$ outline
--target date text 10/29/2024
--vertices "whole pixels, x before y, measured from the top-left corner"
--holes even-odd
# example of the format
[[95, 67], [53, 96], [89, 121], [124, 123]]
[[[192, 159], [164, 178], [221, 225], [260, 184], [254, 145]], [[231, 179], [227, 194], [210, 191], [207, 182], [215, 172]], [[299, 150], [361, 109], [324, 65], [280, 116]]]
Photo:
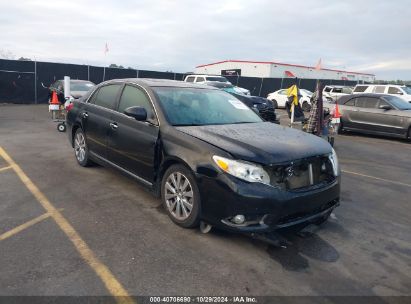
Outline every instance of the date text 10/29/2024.
[[243, 296], [234, 296], [230, 297], [222, 296], [197, 296], [193, 297], [187, 296], [159, 296], [155, 297], [150, 297], [149, 300], [150, 303], [259, 303], [255, 297]]

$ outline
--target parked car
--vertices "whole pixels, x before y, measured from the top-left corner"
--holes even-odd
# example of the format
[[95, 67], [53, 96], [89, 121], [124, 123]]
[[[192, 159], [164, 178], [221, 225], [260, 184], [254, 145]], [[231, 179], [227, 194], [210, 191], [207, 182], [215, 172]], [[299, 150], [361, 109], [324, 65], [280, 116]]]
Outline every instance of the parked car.
[[396, 85], [376, 85], [370, 84], [366, 85], [362, 84], [364, 85], [356, 85], [356, 86], [353, 91], [354, 94], [362, 93], [366, 93], [385, 94], [396, 96], [401, 98], [407, 102], [411, 103], [411, 88], [406, 86]]
[[220, 82], [231, 84], [231, 83], [226, 77], [222, 76], [213, 75], [199, 74], [198, 75], [194, 74], [192, 75], [187, 75], [184, 80], [186, 82], [204, 83], [204, 82], [208, 81], [217, 82], [215, 81]]
[[264, 120], [272, 122], [279, 124], [280, 122], [278, 119], [274, 108], [272, 102], [265, 98], [255, 96], [245, 95], [238, 91], [234, 85], [220, 82], [207, 82], [207, 85], [220, 89], [231, 94], [244, 103], [249, 107], [255, 110]]
[[[216, 82], [232, 85], [232, 84], [227, 78], [223, 76], [210, 75], [206, 75], [202, 74], [204, 75], [187, 75], [184, 80], [186, 82], [191, 82], [203, 84], [215, 83]], [[236, 86], [233, 85], [234, 90], [238, 93], [247, 95], [251, 95], [250, 91], [247, 89]]]
[[[267, 99], [271, 101], [273, 104], [274, 108], [285, 108], [286, 102], [288, 98], [287, 93], [287, 89], [281, 89], [269, 94], [268, 93]], [[310, 99], [313, 93], [311, 91], [303, 89], [299, 89], [300, 94], [301, 96], [299, 100], [301, 106], [304, 111], [309, 111], [311, 108], [311, 103]]]
[[353, 90], [351, 87], [343, 86], [332, 85], [328, 85], [324, 87], [323, 91], [323, 95], [327, 100], [328, 101], [334, 101], [342, 96], [352, 94]]
[[73, 108], [68, 112], [67, 121], [68, 139], [73, 147], [78, 164], [84, 167], [95, 162], [115, 168], [145, 185], [160, 196], [165, 209], [172, 221], [183, 227], [195, 227], [201, 222], [232, 231], [248, 233], [263, 233], [286, 227], [324, 221], [339, 204], [340, 192], [340, 171], [336, 154], [329, 144], [319, 137], [264, 121], [253, 111], [229, 93], [211, 87], [170, 80], [148, 79], [122, 79], [103, 82], [81, 99], [73, 102]]
[[411, 105], [399, 97], [385, 94], [354, 94], [341, 97], [338, 101], [339, 109], [342, 115], [340, 126], [340, 130], [344, 130], [357, 131], [365, 133], [381, 135], [387, 135], [397, 137], [410, 139], [411, 135]]
[[[84, 95], [91, 89], [96, 85], [93, 82], [84, 80], [75, 80], [71, 79], [70, 82], [70, 91], [71, 95], [74, 99], [78, 99]], [[56, 80], [49, 88], [49, 95], [51, 98], [51, 94], [54, 90], [56, 92], [60, 103], [64, 103], [65, 102], [64, 93], [64, 80]]]

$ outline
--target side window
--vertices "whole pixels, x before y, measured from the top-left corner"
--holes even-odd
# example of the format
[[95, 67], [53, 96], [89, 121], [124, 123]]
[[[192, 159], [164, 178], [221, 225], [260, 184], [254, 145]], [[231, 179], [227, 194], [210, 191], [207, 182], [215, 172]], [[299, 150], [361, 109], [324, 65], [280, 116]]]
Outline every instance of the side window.
[[349, 99], [347, 102], [346, 101], [344, 105], [349, 106], [355, 106], [355, 100], [358, 98], [351, 98], [353, 99]]
[[286, 95], [286, 90], [282, 90], [278, 92], [280, 95]]
[[205, 78], [203, 77], [197, 77], [196, 82], [204, 82], [205, 80]]
[[118, 95], [121, 85], [119, 84], [114, 84], [112, 85], [107, 85], [100, 88], [99, 91], [94, 94], [92, 98], [91, 102], [97, 105], [110, 109], [114, 109], [115, 107], [116, 99]]
[[194, 82], [195, 77], [191, 76], [186, 78], [186, 82]]
[[384, 105], [385, 106], [390, 106], [387, 102], [381, 99], [378, 100], [377, 108], [380, 106]]
[[385, 87], [383, 86], [375, 86], [374, 89], [374, 93], [384, 93], [385, 89]]
[[378, 98], [370, 97], [361, 97], [363, 98], [359, 98], [357, 102], [357, 105], [360, 104], [359, 106], [365, 108], [377, 108], [378, 100], [379, 102]]
[[333, 89], [331, 87], [325, 87], [324, 92], [329, 92]]
[[126, 85], [123, 91], [122, 95], [120, 99], [118, 110], [121, 114], [125, 112], [123, 111], [129, 107], [138, 106], [142, 107], [146, 109], [148, 118], [154, 118], [154, 114], [151, 102], [145, 92], [140, 89], [130, 85]]
[[356, 106], [359, 107], [365, 108], [366, 98], [367, 97], [359, 97], [361, 98], [357, 98], [356, 101]]
[[365, 90], [369, 87], [367, 86], [359, 85], [361, 86], [356, 86], [354, 90], [354, 92], [365, 92]]
[[342, 93], [347, 94], [351, 94], [352, 93], [352, 89], [345, 87], [343, 88], [342, 89]]
[[389, 87], [388, 92], [388, 94], [400, 94], [403, 92], [399, 91], [401, 90], [395, 87]]
[[334, 88], [333, 91], [333, 93], [342, 93], [342, 88]]

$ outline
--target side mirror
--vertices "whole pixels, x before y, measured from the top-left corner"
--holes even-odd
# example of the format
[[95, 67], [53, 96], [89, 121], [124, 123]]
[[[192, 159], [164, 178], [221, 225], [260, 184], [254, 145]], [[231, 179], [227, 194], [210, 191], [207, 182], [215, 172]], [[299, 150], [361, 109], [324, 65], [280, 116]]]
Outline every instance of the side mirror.
[[124, 113], [126, 115], [132, 117], [139, 121], [146, 121], [147, 119], [147, 112], [145, 108], [138, 106], [135, 106], [124, 109]]
[[385, 110], [389, 110], [393, 108], [392, 107], [388, 105], [381, 105], [380, 104], [379, 109]]

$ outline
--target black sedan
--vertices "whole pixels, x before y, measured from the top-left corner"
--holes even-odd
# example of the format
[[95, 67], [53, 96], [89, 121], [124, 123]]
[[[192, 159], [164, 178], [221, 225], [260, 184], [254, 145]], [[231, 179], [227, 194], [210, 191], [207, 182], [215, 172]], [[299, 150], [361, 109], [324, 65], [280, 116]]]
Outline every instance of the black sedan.
[[135, 179], [148, 187], [161, 198], [170, 218], [181, 227], [195, 227], [201, 222], [240, 232], [266, 232], [293, 225], [324, 221], [339, 203], [340, 191], [340, 173], [336, 154], [329, 144], [319, 137], [264, 121], [252, 110], [230, 94], [208, 86], [175, 81], [147, 79], [124, 79], [109, 81], [99, 84], [96, 88], [74, 104], [67, 117], [68, 136], [78, 162], [82, 166], [87, 166], [95, 162], [113, 167]]
[[280, 122], [276, 114], [275, 109], [272, 102], [265, 98], [256, 96], [252, 96], [241, 93], [241, 92], [238, 88], [231, 84], [220, 82], [207, 82], [207, 86], [208, 85], [218, 88], [234, 96], [256, 112], [266, 121], [273, 122], [279, 124]]

